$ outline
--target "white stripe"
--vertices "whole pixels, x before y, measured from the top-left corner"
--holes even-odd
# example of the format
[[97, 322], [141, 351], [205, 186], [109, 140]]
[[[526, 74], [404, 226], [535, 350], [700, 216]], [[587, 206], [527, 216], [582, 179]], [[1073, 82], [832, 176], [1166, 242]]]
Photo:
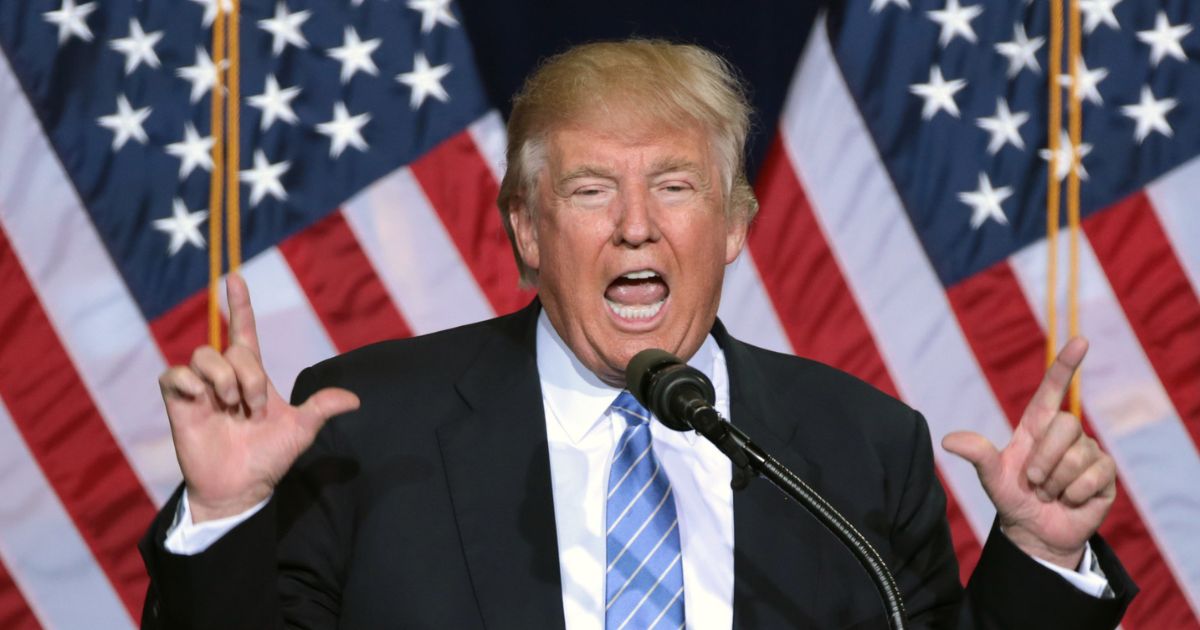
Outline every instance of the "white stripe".
[[[250, 288], [264, 366], [273, 383], [284, 398], [288, 398], [296, 377], [302, 369], [334, 355], [337, 351], [286, 261], [278, 249], [272, 247], [243, 264], [242, 273]], [[227, 314], [224, 285], [222, 280], [222, 306]]]
[[[129, 462], [153, 499], [161, 505], [181, 479], [156, 381], [166, 365], [138, 308], [98, 236], [69, 179], [45, 137], [5, 57], [0, 54], [0, 221], [48, 316], [82, 380]], [[171, 209], [160, 209], [165, 217]]]
[[[606, 536], [611, 535], [614, 530], [646, 491], [653, 483], [661, 470], [659, 463], [655, 460], [655, 469], [653, 474], [639, 490], [632, 499], [625, 507], [606, 532]], [[670, 488], [668, 484], [665, 494], [670, 494]]]
[[[680, 560], [681, 558], [681, 553], [677, 553], [671, 564], [666, 569], [656, 580], [652, 586], [646, 592], [620, 625], [619, 628], [624, 628], [650, 596], [657, 588]], [[681, 585], [670, 602], [672, 605], [683, 591], [683, 586]], [[669, 610], [670, 606], [663, 607], [663, 611]], [[659, 617], [656, 617], [655, 624], [663, 613], [661, 611]], [[650, 627], [654, 626], [651, 623]]]
[[783, 353], [792, 354], [794, 351], [772, 303], [763, 285], [749, 248], [746, 248], [732, 264], [726, 267], [719, 317], [732, 335], [754, 345]]
[[392, 299], [416, 334], [423, 334], [493, 317], [494, 311], [410, 170], [404, 167], [380, 179], [344, 204], [343, 211], [348, 223]]
[[1172, 244], [1177, 257], [1190, 281], [1193, 292], [1200, 294], [1200, 208], [1197, 203], [1197, 184], [1200, 180], [1200, 157], [1196, 157], [1147, 186], [1147, 194], [1152, 203], [1168, 239]]
[[652, 445], [648, 443], [645, 449], [627, 468], [620, 478], [607, 494], [606, 499], [611, 499], [614, 493], [618, 490], [634, 469], [651, 451]]
[[490, 110], [487, 114], [469, 126], [468, 131], [475, 143], [478, 150], [492, 172], [497, 184], [501, 180], [505, 171], [505, 157], [507, 141], [505, 125], [499, 113], [495, 110]]
[[[1081, 331], [1092, 343], [1081, 369], [1084, 409], [1103, 444], [1116, 461], [1131, 498], [1194, 610], [1200, 613], [1200, 538], [1196, 535], [1200, 517], [1200, 456], [1132, 331], [1087, 240], [1081, 239], [1079, 300]], [[1016, 253], [1010, 261], [1022, 289], [1044, 329], [1044, 311], [1046, 246], [1044, 241]], [[1058, 247], [1064, 259], [1058, 268], [1066, 269], [1067, 233], [1063, 233]], [[1059, 313], [1067, 313], [1065, 301], [1059, 304]], [[1060, 283], [1066, 282], [1066, 273], [1060, 275]], [[1065, 297], [1067, 291], [1059, 289], [1058, 295]]]
[[[825, 18], [817, 19], [787, 102], [781, 127], [786, 153], [813, 205], [813, 210], [902, 397], [926, 416], [936, 445], [947, 432], [963, 429], [977, 431], [1002, 446], [1012, 437], [1010, 427], [962, 333], [941, 284], [928, 261], [834, 59], [826, 31]], [[980, 540], [986, 538], [995, 512], [970, 464], [935, 447], [938, 464]]]
[[122, 602], [81, 537], [18, 431], [7, 409], [0, 399], [0, 498], [0, 555], [25, 599], [42, 625], [49, 628], [129, 628], [134, 625]]

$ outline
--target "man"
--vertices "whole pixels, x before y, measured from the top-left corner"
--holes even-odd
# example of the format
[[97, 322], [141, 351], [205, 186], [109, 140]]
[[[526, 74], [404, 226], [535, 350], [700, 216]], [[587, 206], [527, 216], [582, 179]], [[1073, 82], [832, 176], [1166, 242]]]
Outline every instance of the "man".
[[756, 204], [741, 163], [750, 114], [740, 86], [723, 60], [698, 47], [634, 41], [577, 47], [549, 61], [528, 80], [509, 121], [509, 166], [498, 199], [523, 278], [539, 287], [539, 301], [513, 315], [429, 336], [369, 346], [314, 366], [297, 378], [292, 406], [283, 401], [263, 374], [247, 287], [237, 276], [229, 280], [231, 346], [225, 353], [199, 347], [190, 365], [171, 368], [160, 380], [187, 489], [167, 504], [142, 545], [152, 582], [143, 623], [152, 627], [423, 627], [576, 628], [883, 627], [882, 606], [865, 574], [826, 531], [760, 480], [734, 493], [729, 462], [704, 440], [664, 428], [622, 390], [627, 362], [640, 350], [656, 346], [683, 357], [713, 379], [721, 412], [830, 499], [870, 539], [897, 578], [912, 627], [1114, 627], [1136, 590], [1096, 531], [1114, 500], [1114, 464], [1060, 407], [1064, 390], [1087, 345], [1079, 339], [1066, 345], [1003, 452], [975, 433], [951, 434], [943, 446], [974, 463], [999, 515], [969, 586], [961, 588], [924, 420], [908, 407], [829, 367], [743, 345], [716, 321], [724, 267], [739, 256]]

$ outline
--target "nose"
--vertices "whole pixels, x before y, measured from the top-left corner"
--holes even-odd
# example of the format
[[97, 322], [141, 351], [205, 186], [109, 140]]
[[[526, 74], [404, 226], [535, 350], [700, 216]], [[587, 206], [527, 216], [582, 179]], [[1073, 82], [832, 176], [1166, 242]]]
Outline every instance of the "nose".
[[618, 214], [613, 236], [613, 244], [637, 247], [649, 242], [657, 241], [661, 236], [655, 219], [656, 215], [652, 199], [648, 190], [627, 190], [622, 192], [617, 210]]

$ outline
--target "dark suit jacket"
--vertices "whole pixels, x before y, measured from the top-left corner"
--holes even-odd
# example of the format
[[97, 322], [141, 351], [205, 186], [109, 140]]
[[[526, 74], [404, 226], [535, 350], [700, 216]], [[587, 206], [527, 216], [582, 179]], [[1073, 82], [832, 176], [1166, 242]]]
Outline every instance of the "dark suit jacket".
[[[178, 494], [164, 507], [141, 545], [151, 582], [143, 620], [144, 627], [267, 628], [283, 625], [318, 628], [562, 628], [564, 624], [547, 442], [534, 345], [537, 302], [516, 314], [428, 336], [373, 345], [320, 363], [299, 375], [293, 397], [299, 401], [322, 386], [339, 385], [359, 394], [362, 409], [331, 421], [277, 489], [270, 504], [196, 557], [174, 556], [161, 546], [177, 507]], [[962, 588], [945, 517], [945, 497], [935, 475], [927, 425], [918, 413], [850, 376], [817, 363], [752, 347], [730, 337], [718, 323], [713, 333], [726, 355], [731, 381], [732, 421], [820, 492], [869, 538], [897, 577], [913, 627], [1094, 628], [1115, 626], [1136, 589], [1101, 539], [1091, 541], [1116, 592], [1116, 599], [1098, 600], [1081, 593], [1016, 549], [1002, 534], [993, 531], [968, 588]], [[880, 601], [868, 577], [844, 548], [807, 514], [760, 478], [734, 495], [735, 567], [734, 617], [737, 628], [886, 628]]]

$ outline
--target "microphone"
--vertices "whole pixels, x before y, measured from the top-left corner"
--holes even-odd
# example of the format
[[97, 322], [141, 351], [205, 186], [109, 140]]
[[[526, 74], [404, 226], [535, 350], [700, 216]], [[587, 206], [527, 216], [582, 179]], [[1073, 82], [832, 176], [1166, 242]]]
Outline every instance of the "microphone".
[[905, 628], [905, 614], [902, 598], [893, 577], [879, 554], [853, 525], [811, 487], [781, 463], [752, 442], [747, 435], [724, 419], [715, 408], [715, 391], [709, 379], [702, 373], [672, 354], [660, 349], [646, 349], [631, 358], [626, 370], [626, 386], [633, 396], [667, 427], [677, 431], [694, 430], [708, 439], [735, 464], [732, 486], [736, 490], [745, 488], [751, 476], [761, 474], [781, 491], [804, 507], [853, 554], [874, 582], [886, 610], [890, 629]]

